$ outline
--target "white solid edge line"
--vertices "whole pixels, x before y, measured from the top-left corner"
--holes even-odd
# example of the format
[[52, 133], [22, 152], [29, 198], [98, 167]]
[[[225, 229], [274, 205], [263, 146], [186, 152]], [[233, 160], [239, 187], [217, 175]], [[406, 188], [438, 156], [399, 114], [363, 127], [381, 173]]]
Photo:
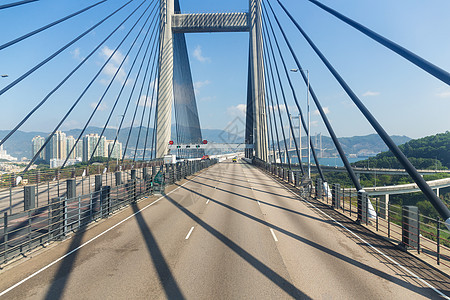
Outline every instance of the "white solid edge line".
[[303, 198], [294, 192], [286, 188], [280, 184], [280, 186], [284, 188], [301, 199], [306, 202], [310, 205], [315, 209], [330, 219], [335, 223], [347, 231], [358, 239], [365, 244], [397, 266], [430, 288], [445, 299], [450, 299], [450, 298], [434, 287], [426, 281], [408, 269], [390, 257], [382, 252], [349, 229], [338, 221], [336, 220], [307, 200]]
[[191, 227], [191, 228], [187, 235], [185, 239], [187, 240], [187, 238], [188, 240], [191, 234], [194, 229], [194, 227]]
[[162, 199], [179, 189], [200, 175], [195, 176], [195, 177], [181, 185], [165, 195], [162, 196], [156, 200], [126, 218], [94, 237], [89, 240], [83, 244], [74, 249], [57, 259], [25, 278], [0, 293], [0, 297], [4, 295], [8, 292], [19, 286], [30, 279], [34, 277], [65, 258], [70, 255], [97, 239], [106, 233], [110, 231], [136, 215], [140, 213], [149, 207], [160, 201]]
[[278, 240], [272, 228], [270, 228], [271, 233], [276, 243], [277, 241], [278, 243]]

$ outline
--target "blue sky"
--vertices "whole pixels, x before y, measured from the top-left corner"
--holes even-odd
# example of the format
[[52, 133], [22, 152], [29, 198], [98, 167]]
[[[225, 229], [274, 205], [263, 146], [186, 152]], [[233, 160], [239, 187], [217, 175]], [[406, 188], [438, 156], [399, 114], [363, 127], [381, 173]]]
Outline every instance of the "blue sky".
[[[405, 135], [416, 138], [450, 130], [450, 87], [422, 71], [410, 63], [305, 0], [282, 0], [285, 5], [360, 98], [390, 134]], [[246, 101], [248, 42], [248, 33], [203, 33], [186, 35], [201, 124], [203, 128], [223, 129], [238, 116], [242, 119]], [[449, 18], [450, 2], [445, 0], [427, 1], [410, 0], [346, 1], [321, 0], [324, 3], [405, 47], [450, 72], [450, 23]], [[1, 110], [0, 129], [10, 129], [66, 75], [102, 39], [135, 7], [134, 2], [130, 8], [105, 23], [13, 89], [0, 96]], [[374, 132], [370, 126], [282, 12], [275, 1], [271, 1], [305, 69], [309, 70], [311, 83], [326, 110], [338, 136], [366, 135]], [[10, 83], [37, 63], [124, 2], [111, 0], [85, 14], [0, 52], [0, 73], [10, 75], [6, 78], [0, 78], [0, 89]], [[90, 61], [21, 128], [26, 131], [40, 130], [49, 131], [53, 128], [105, 60], [131, 26], [130, 21], [89, 60]], [[1, 44], [93, 3], [93, 1], [44, 0], [34, 3], [0, 11], [2, 25]], [[68, 119], [62, 129], [82, 127], [115, 69], [128, 49], [127, 41]], [[214, 1], [189, 0], [180, 2], [184, 12], [247, 11], [248, 0]], [[106, 98], [92, 125], [102, 126], [113, 104], [114, 96], [120, 87], [117, 83]], [[292, 73], [304, 111], [306, 102], [306, 91], [298, 73]], [[321, 132], [328, 135], [312, 104], [312, 133]], [[110, 127], [115, 127], [125, 104], [120, 104]], [[133, 51], [120, 73], [121, 80], [130, 67]], [[280, 38], [289, 68], [295, 67]], [[294, 109], [291, 95], [287, 91], [289, 106]], [[131, 110], [125, 121], [131, 123]], [[126, 87], [131, 88], [133, 80]]]

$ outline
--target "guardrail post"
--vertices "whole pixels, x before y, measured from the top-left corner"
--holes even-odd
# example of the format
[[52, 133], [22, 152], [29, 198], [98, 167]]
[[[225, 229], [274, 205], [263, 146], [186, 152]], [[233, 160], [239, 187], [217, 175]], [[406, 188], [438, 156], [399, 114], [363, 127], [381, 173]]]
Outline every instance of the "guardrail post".
[[315, 193], [316, 199], [318, 199], [322, 197], [323, 193], [323, 185], [322, 180], [321, 178], [317, 178], [316, 181], [316, 188]]
[[437, 241], [437, 253], [436, 251], [437, 259], [437, 264], [440, 265], [440, 220], [439, 215], [436, 219], [436, 225], [437, 235], [436, 233]]
[[156, 167], [154, 164], [151, 168], [151, 171], [152, 181], [153, 179], [156, 175], [157, 171], [156, 172]]
[[116, 173], [115, 171], [115, 180], [116, 186], [118, 186], [122, 185], [122, 173], [121, 171], [117, 171]]
[[131, 178], [132, 182], [134, 180], [136, 180], [136, 169], [132, 169], [133, 170], [130, 170]]
[[418, 218], [419, 216], [418, 207], [414, 206], [402, 206], [402, 240], [401, 245], [405, 250], [413, 248], [420, 250], [419, 245], [419, 233], [420, 235]]
[[365, 223], [368, 224], [368, 195], [366, 192], [362, 191], [358, 191], [357, 195], [358, 209], [357, 207], [358, 214], [357, 219], [357, 223], [361, 224]]
[[389, 212], [388, 208], [389, 198], [389, 194], [385, 194], [380, 196], [380, 201], [379, 214], [381, 218], [386, 219]]
[[52, 198], [52, 212], [51, 229], [52, 233], [51, 235], [54, 240], [58, 240], [62, 239], [65, 235], [66, 231], [65, 232], [66, 227], [67, 209], [67, 204], [65, 198]]
[[169, 180], [170, 184], [173, 184], [175, 181], [175, 168], [174, 164], [170, 164], [169, 167]]
[[71, 199], [76, 197], [76, 179], [67, 179], [66, 184], [66, 191], [67, 199]]
[[95, 175], [95, 179], [94, 188], [95, 192], [99, 192], [101, 190], [102, 184], [102, 176], [100, 173], [99, 175]]
[[24, 189], [24, 211], [27, 211], [35, 208], [35, 204], [36, 196], [35, 191], [35, 187], [34, 185], [32, 186], [25, 186]]
[[143, 167], [142, 170], [142, 177], [144, 181], [147, 180], [148, 175], [147, 171], [147, 167]]
[[101, 203], [102, 209], [101, 217], [104, 218], [108, 216], [110, 212], [111, 205], [110, 200], [110, 193], [111, 187], [109, 186], [103, 186], [101, 190]]
[[333, 184], [332, 187], [332, 207], [335, 209], [339, 209], [340, 207], [340, 201], [341, 203], [340, 194], [340, 184]]
[[8, 254], [8, 216], [7, 212], [4, 212], [3, 223], [3, 238], [1, 242], [3, 243], [3, 250], [4, 248], [3, 255], [3, 260], [4, 264], [7, 260]]
[[300, 184], [300, 178], [299, 174], [300, 175], [298, 171], [296, 172], [294, 172], [294, 184], [297, 188]]

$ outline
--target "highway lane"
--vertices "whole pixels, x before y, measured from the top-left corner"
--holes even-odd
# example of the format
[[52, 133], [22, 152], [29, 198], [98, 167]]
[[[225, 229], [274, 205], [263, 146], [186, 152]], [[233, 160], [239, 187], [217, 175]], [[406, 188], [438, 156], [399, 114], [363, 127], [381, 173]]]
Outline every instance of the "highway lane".
[[[299, 200], [278, 183], [252, 166], [242, 163], [227, 162], [216, 165], [204, 171], [154, 204], [64, 259], [56, 263], [4, 295], [8, 299], [53, 299], [61, 297], [68, 299], [121, 298], [163, 299], [168, 298], [207, 299], [253, 298], [258, 299], [309, 298], [399, 298], [437, 298], [436, 293], [392, 263], [388, 263], [308, 204]], [[125, 218], [156, 199], [152, 197], [100, 223], [91, 229], [0, 273], [0, 291], [2, 291]], [[440, 277], [430, 277], [430, 283], [438, 285], [449, 293], [448, 276]], [[396, 259], [405, 255], [385, 244], [381, 251], [387, 250]], [[408, 263], [408, 267], [421, 264], [412, 256], [400, 263]]]

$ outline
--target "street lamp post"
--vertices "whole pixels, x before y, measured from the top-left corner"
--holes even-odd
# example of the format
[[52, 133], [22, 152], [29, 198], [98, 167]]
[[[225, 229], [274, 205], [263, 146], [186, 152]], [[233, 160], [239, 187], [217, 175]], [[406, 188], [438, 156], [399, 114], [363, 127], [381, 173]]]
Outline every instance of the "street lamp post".
[[[306, 71], [307, 73], [307, 129], [308, 127], [307, 136], [307, 141], [308, 161], [308, 177], [310, 180], [311, 176], [311, 154], [310, 156], [311, 148], [311, 140], [310, 131], [311, 133], [310, 126], [310, 102], [309, 91], [310, 87], [309, 74], [309, 70], [305, 69], [299, 69], [302, 71]], [[292, 72], [297, 72], [300, 70], [298, 69], [291, 69]]]

